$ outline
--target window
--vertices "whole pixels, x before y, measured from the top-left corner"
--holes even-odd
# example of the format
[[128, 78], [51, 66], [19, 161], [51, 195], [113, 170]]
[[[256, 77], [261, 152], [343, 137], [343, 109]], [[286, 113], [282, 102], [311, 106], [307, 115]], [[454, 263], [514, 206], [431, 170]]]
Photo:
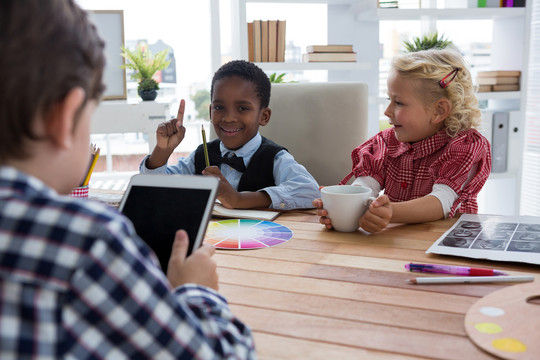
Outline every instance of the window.
[[[141, 42], [157, 47], [154, 52], [159, 51], [160, 47], [170, 47], [175, 63], [174, 74], [160, 84], [161, 89], [156, 101], [170, 103], [170, 113], [167, 118], [175, 117], [180, 99], [186, 99], [185, 124], [193, 127], [188, 129], [185, 140], [178, 149], [179, 155], [191, 152], [200, 142], [200, 127], [200, 123], [208, 120], [199, 118], [194, 102], [189, 99], [199, 90], [209, 90], [212, 73], [210, 61], [210, 18], [209, 1], [155, 0], [151, 2], [140, 0], [76, 0], [81, 7], [91, 10], [124, 10], [124, 40], [127, 47], [132, 47]], [[137, 171], [139, 162], [148, 152], [148, 135], [140, 133], [107, 134], [92, 134], [92, 141], [102, 148], [101, 156], [95, 171], [111, 170], [120, 171]], [[136, 90], [137, 84], [127, 76], [128, 102], [138, 102], [138, 97]]]

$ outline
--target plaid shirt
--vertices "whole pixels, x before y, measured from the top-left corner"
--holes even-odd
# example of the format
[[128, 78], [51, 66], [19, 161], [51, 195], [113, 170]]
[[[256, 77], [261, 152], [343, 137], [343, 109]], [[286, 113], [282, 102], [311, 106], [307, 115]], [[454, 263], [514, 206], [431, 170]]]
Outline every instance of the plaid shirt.
[[[476, 198], [491, 172], [491, 155], [489, 142], [477, 130], [469, 129], [461, 132], [455, 137], [448, 136], [444, 129], [429, 138], [413, 143], [402, 143], [397, 140], [392, 129], [386, 129], [352, 151], [353, 171], [343, 179], [341, 184], [347, 183], [351, 177], [370, 176], [377, 180], [388, 197], [394, 202], [406, 201], [426, 196], [432, 191], [434, 184], [441, 184], [449, 186], [458, 194], [458, 198], [454, 203], [449, 214], [450, 218], [458, 211], [464, 213], [477, 213], [478, 209]], [[477, 166], [476, 174], [467, 182], [470, 171]]]
[[173, 359], [256, 358], [250, 329], [234, 317], [223, 298], [211, 289], [191, 284], [172, 289], [157, 264], [155, 256], [135, 233], [132, 224], [114, 209], [94, 201], [74, 199], [58, 195], [38, 180], [8, 167], [0, 167], [0, 359], [55, 359], [59, 358], [82, 359]]

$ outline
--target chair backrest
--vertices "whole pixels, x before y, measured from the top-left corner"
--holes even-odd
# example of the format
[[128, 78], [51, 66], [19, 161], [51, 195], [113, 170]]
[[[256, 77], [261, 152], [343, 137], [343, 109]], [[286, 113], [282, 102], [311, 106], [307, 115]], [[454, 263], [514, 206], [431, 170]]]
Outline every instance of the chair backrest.
[[[270, 107], [272, 111], [270, 122], [266, 126], [258, 128], [262, 135], [287, 148], [299, 163], [305, 166], [314, 177], [320, 185], [331, 185], [340, 182], [352, 169], [351, 151], [357, 146], [367, 140], [368, 132], [368, 91], [367, 84], [356, 82], [347, 82], [333, 83], [286, 83], [272, 84]], [[215, 140], [216, 136], [211, 128], [210, 138]]]
[[287, 148], [299, 163], [305, 166], [321, 186], [336, 184], [351, 171], [352, 165], [351, 154], [352, 150], [367, 139], [368, 133], [368, 91], [367, 84], [355, 82], [341, 83], [296, 83], [272, 84], [270, 107], [272, 112], [270, 121], [267, 126], [259, 127], [262, 135]]

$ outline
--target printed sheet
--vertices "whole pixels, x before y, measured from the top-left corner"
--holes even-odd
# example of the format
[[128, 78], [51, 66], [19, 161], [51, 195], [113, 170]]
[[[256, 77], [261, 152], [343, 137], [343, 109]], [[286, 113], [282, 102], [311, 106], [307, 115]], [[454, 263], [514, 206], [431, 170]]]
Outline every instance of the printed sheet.
[[502, 261], [511, 261], [528, 263], [540, 265], [540, 217], [479, 215], [463, 214], [455, 225], [440, 237], [426, 252], [441, 254]]

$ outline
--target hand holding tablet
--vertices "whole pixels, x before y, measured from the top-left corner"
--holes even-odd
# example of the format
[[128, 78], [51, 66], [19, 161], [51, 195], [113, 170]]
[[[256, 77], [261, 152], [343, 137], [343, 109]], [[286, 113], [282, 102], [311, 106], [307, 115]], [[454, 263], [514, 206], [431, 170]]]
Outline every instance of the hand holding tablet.
[[175, 233], [175, 238], [167, 270], [167, 277], [172, 287], [175, 288], [183, 284], [190, 283], [194, 283], [218, 290], [218, 281], [217, 266], [212, 257], [216, 249], [212, 245], [206, 244], [200, 248], [195, 250], [191, 257], [187, 257], [187, 249], [189, 245], [189, 240], [187, 234], [184, 230], [180, 230]]
[[186, 231], [189, 237], [188, 256], [201, 245], [212, 211], [216, 196], [219, 183], [217, 178], [193, 175], [135, 175], [131, 179], [119, 208], [121, 212], [133, 222], [137, 233], [155, 252], [160, 262], [162, 269], [166, 273], [176, 232], [182, 229]]

